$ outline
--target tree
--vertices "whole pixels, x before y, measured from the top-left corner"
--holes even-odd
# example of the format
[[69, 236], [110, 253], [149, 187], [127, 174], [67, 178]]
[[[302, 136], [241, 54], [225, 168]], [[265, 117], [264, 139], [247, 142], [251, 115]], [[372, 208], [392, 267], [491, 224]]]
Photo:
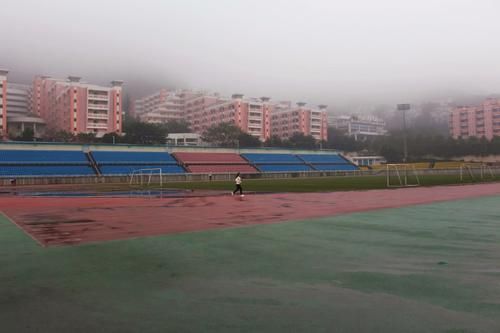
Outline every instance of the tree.
[[[155, 124], [146, 123], [135, 120], [131, 118], [127, 118], [127, 122], [124, 122], [124, 129], [125, 135], [120, 141], [125, 143], [136, 144], [164, 144], [166, 141], [166, 137], [167, 135], [165, 129], [161, 125]], [[109, 140], [109, 137], [106, 139]]]
[[96, 137], [95, 133], [78, 133], [74, 138], [74, 142], [81, 143], [94, 143], [99, 141]]
[[363, 147], [363, 143], [356, 141], [353, 137], [349, 136], [344, 132], [338, 129], [329, 126], [328, 131], [328, 136], [326, 146], [328, 148], [336, 149], [351, 152], [356, 151]]
[[256, 147], [260, 147], [262, 144], [260, 140], [256, 137], [242, 131], [238, 137], [239, 147], [246, 147], [250, 148], [251, 147], [255, 148]]
[[14, 138], [12, 138], [16, 141], [33, 141], [35, 136], [34, 137], [34, 132], [32, 128], [30, 127], [28, 127], [24, 129], [24, 130], [20, 135]]
[[202, 138], [203, 141], [222, 147], [235, 147], [242, 132], [240, 128], [231, 123], [225, 122], [210, 127], [203, 133]]
[[74, 139], [74, 135], [70, 132], [69, 132], [62, 130], [47, 130], [43, 138], [44, 141], [55, 142], [72, 142]]
[[265, 141], [264, 144], [265, 147], [283, 147], [284, 143], [279, 136], [275, 135], [273, 135]]
[[302, 133], [294, 133], [290, 138], [288, 141], [288, 145], [293, 148], [313, 149], [317, 147], [315, 138], [309, 135], [307, 135], [307, 136]]
[[184, 120], [171, 120], [166, 123], [161, 125], [162, 129], [164, 129], [167, 134], [174, 133], [190, 133], [191, 131], [189, 127], [190, 126], [188, 122]]
[[117, 133], [107, 133], [101, 138], [101, 142], [104, 143], [112, 144], [117, 143], [123, 143], [124, 141], [124, 137], [121, 135]]

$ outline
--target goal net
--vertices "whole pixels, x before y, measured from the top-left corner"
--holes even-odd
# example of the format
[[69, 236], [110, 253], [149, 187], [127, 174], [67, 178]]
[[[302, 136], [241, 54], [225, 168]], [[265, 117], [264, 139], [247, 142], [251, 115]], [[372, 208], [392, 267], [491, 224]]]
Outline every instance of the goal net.
[[163, 186], [162, 168], [146, 168], [140, 169], [133, 170], [130, 176], [130, 185], [149, 186], [157, 179], [159, 180], [160, 187], [164, 187]]
[[420, 181], [417, 172], [414, 165], [408, 164], [386, 164], [386, 181], [387, 187], [405, 187], [420, 186]]
[[477, 179], [481, 180], [488, 179], [492, 179], [496, 177], [491, 168], [491, 167], [483, 163], [465, 163], [460, 166], [460, 181], [464, 181], [466, 179], [474, 180]]

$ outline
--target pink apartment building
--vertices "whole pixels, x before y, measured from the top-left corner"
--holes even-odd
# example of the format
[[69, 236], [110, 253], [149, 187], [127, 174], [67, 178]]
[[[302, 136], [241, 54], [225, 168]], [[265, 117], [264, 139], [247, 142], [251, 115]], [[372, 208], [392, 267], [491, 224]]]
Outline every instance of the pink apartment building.
[[136, 116], [143, 121], [154, 123], [165, 123], [171, 120], [178, 120], [183, 119], [190, 123], [191, 129], [196, 133], [202, 134], [205, 130], [212, 126], [225, 122], [233, 123], [244, 131], [262, 140], [264, 140], [270, 137], [270, 117], [271, 105], [268, 98], [254, 99], [244, 99], [243, 95], [235, 94], [230, 98], [223, 98], [216, 94], [208, 94], [200, 92], [194, 92], [185, 90], [181, 91], [176, 91], [160, 90], [160, 91], [135, 102], [135, 110]]
[[186, 119], [191, 125], [191, 129], [197, 133], [202, 133], [210, 127], [225, 122], [233, 123], [243, 131], [264, 141], [271, 136], [270, 127], [270, 115], [272, 107], [268, 98], [254, 99], [244, 99], [244, 96], [240, 94], [233, 94], [231, 99], [224, 99], [217, 96], [198, 96], [187, 100], [186, 105]]
[[69, 131], [74, 134], [83, 133], [95, 133], [98, 137], [107, 133], [122, 133], [122, 81], [111, 81], [111, 87], [105, 87], [81, 82], [79, 77], [70, 76], [67, 80], [56, 79], [44, 76], [38, 76], [33, 79], [32, 104], [32, 112], [41, 117], [46, 121], [48, 129]]
[[488, 99], [478, 106], [463, 106], [457, 107], [451, 110], [449, 124], [450, 134], [453, 138], [484, 137], [490, 141], [495, 136], [500, 136], [500, 99]]
[[8, 71], [0, 69], [0, 137], [4, 138], [8, 135], [7, 128], [7, 77]]
[[174, 91], [170, 91], [166, 89], [161, 89], [159, 92], [145, 97], [136, 101], [134, 107], [134, 114], [142, 121], [150, 123], [165, 123], [171, 120], [178, 120], [183, 119], [183, 115], [184, 111], [183, 106], [184, 101], [181, 95]]
[[[190, 123], [191, 131], [201, 134], [210, 127], [225, 122], [233, 123], [245, 132], [258, 138], [263, 142], [274, 134], [283, 137], [287, 137], [293, 133], [293, 125], [290, 126], [290, 131], [284, 130], [280, 127], [272, 127], [272, 115], [279, 111], [281, 115], [295, 112], [284, 105], [271, 102], [269, 97], [254, 98], [246, 98], [241, 94], [233, 94], [231, 98], [223, 98], [216, 94], [208, 94], [200, 92], [182, 91], [172, 91], [162, 90], [157, 93], [136, 101], [135, 106], [136, 115], [142, 120], [153, 123], [160, 123], [175, 119], [183, 119]], [[326, 140], [327, 123], [325, 111], [303, 107], [299, 110], [301, 123], [297, 130], [307, 135], [311, 135], [320, 140]], [[290, 121], [294, 120], [291, 114]]]
[[288, 139], [296, 133], [300, 133], [313, 136], [317, 140], [327, 141], [327, 130], [328, 126], [327, 119], [327, 115], [325, 111], [326, 107], [325, 105], [320, 105], [317, 109], [306, 107], [306, 104], [302, 102], [297, 103], [297, 107], [292, 107], [290, 102], [282, 103], [276, 105], [272, 114], [271, 125], [271, 133], [283, 140]]

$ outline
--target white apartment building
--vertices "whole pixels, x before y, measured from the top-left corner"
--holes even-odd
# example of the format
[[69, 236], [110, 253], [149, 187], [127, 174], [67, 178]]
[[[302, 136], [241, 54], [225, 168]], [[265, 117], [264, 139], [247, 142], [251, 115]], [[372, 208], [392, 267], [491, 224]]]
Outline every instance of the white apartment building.
[[331, 126], [337, 129], [343, 130], [347, 135], [352, 136], [357, 140], [363, 140], [369, 137], [384, 135], [388, 134], [387, 133], [385, 121], [373, 116], [354, 116], [356, 115], [348, 116], [331, 116], [329, 122]]

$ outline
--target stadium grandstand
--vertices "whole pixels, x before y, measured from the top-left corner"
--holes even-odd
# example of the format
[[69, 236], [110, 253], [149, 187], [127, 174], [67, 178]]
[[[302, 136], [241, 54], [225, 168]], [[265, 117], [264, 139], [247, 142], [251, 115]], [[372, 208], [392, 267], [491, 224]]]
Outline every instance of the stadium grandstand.
[[145, 169], [161, 170], [162, 174], [175, 174], [198, 173], [207, 174], [240, 172], [245, 174], [278, 172], [343, 171], [354, 171], [359, 169], [338, 153], [331, 151], [319, 151], [314, 152], [285, 150], [247, 149], [241, 152], [234, 150], [211, 148], [168, 147], [152, 146], [118, 145], [84, 145], [40, 143], [33, 144], [23, 143], [5, 143], [0, 145], [0, 177], [89, 176], [118, 176], [129, 175], [138, 170]]

